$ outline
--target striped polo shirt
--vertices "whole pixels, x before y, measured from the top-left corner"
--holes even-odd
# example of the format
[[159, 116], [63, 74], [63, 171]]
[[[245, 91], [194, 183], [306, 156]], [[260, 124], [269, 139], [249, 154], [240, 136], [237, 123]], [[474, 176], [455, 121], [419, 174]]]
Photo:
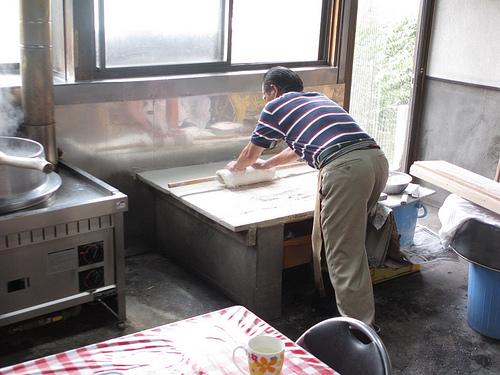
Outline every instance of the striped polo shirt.
[[[335, 158], [353, 150], [374, 145], [375, 141], [365, 132], [359, 126], [351, 116], [337, 104], [321, 93], [288, 92], [267, 103], [261, 114], [257, 125], [251, 137], [251, 142], [258, 146], [266, 148], [270, 147], [274, 141], [284, 139], [289, 147], [312, 167], [319, 169], [321, 164], [319, 155], [328, 148], [329, 159]], [[330, 150], [334, 150], [333, 154]]]

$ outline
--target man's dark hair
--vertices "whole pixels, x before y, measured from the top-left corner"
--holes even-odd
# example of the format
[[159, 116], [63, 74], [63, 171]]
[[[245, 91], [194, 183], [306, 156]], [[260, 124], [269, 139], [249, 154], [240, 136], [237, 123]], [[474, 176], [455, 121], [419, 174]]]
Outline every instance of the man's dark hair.
[[263, 89], [265, 93], [269, 94], [271, 90], [271, 84], [275, 85], [279, 91], [280, 95], [287, 92], [294, 91], [304, 91], [303, 83], [300, 77], [296, 73], [289, 69], [281, 66], [277, 66], [270, 69], [266, 72], [263, 78]]

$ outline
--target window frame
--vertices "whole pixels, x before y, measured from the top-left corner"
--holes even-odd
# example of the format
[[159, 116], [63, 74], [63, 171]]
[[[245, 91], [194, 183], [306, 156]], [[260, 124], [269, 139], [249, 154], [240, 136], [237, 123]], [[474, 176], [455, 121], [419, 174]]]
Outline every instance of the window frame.
[[[106, 68], [105, 64], [105, 50], [106, 46], [105, 41], [104, 18], [104, 0], [92, 0], [93, 3], [97, 2], [99, 9], [99, 21], [101, 31], [98, 35], [99, 41], [99, 63], [100, 67], [94, 66], [94, 75], [95, 79], [124, 78], [139, 77], [161, 75], [186, 74], [197, 72], [205, 73], [215, 71], [227, 71], [230, 67], [229, 59], [226, 61], [203, 63], [183, 64], [173, 64], [123, 67]], [[226, 34], [221, 36], [224, 41], [224, 55], [230, 54], [231, 46], [231, 27], [226, 27], [226, 18], [229, 18], [228, 25], [232, 17], [232, 6], [233, 0], [222, 0], [230, 9], [224, 9], [224, 14], [221, 21]], [[94, 24], [94, 12], [92, 12], [92, 24]], [[92, 49], [95, 57], [96, 47]]]
[[[114, 79], [129, 79], [145, 77], [166, 76], [193, 74], [228, 73], [257, 70], [264, 70], [276, 65], [285, 65], [292, 68], [305, 67], [332, 67], [340, 61], [339, 54], [343, 52], [339, 47], [343, 32], [339, 30], [345, 22], [340, 21], [343, 16], [343, 9], [354, 0], [323, 0], [323, 4], [320, 37], [320, 44], [318, 60], [313, 61], [279, 62], [260, 64], [230, 64], [231, 43], [228, 42], [228, 60], [223, 62], [170, 65], [109, 68], [97, 68], [94, 35], [94, 1], [87, 1], [69, 0], [60, 5], [64, 8], [64, 27], [65, 31], [64, 46], [55, 49], [55, 53], [64, 53], [66, 62], [65, 67], [65, 72], [58, 72], [66, 77], [66, 80], [75, 82]], [[232, 18], [232, 6], [233, 0], [226, 0], [229, 8], [227, 13], [230, 20]], [[229, 27], [228, 41], [231, 36]], [[101, 46], [103, 39], [103, 34], [101, 34]]]

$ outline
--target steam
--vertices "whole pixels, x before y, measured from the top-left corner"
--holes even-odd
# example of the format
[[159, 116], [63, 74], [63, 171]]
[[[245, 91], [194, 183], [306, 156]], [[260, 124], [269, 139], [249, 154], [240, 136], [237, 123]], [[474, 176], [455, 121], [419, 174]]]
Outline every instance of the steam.
[[11, 136], [15, 135], [23, 119], [23, 113], [21, 108], [15, 104], [15, 97], [9, 90], [0, 89], [0, 136]]

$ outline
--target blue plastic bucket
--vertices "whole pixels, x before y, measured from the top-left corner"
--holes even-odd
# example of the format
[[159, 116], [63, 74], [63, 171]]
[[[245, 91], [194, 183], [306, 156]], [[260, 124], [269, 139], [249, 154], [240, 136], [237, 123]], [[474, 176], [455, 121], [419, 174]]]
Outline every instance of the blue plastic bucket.
[[469, 325], [476, 331], [491, 338], [500, 339], [500, 272], [473, 263], [469, 263], [469, 270], [468, 293], [468, 303], [467, 312]]
[[[393, 208], [397, 229], [401, 236], [400, 242], [402, 247], [407, 247], [412, 245], [416, 227], [417, 219], [425, 217], [427, 214], [427, 210], [425, 206], [421, 201], [417, 200], [409, 203], [405, 205], [398, 206]], [[422, 215], [419, 215], [419, 208], [423, 208], [424, 211]]]

